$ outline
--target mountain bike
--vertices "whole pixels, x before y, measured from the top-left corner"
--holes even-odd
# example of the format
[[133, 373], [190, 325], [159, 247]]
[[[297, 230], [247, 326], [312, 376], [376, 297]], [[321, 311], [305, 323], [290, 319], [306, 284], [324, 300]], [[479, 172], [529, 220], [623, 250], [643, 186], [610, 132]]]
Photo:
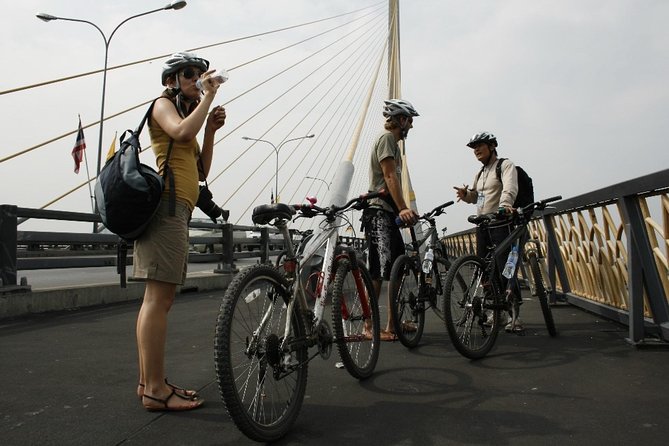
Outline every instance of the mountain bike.
[[[309, 363], [314, 357], [329, 358], [334, 343], [345, 367], [352, 376], [362, 380], [371, 376], [378, 360], [380, 345], [380, 330], [379, 311], [371, 277], [365, 266], [357, 257], [353, 248], [337, 244], [339, 222], [346, 219], [344, 211], [350, 208], [363, 210], [369, 199], [382, 196], [385, 192], [374, 192], [352, 199], [342, 206], [317, 207], [313, 198], [308, 204], [290, 205], [281, 203], [257, 206], [253, 212], [253, 222], [260, 225], [273, 224], [283, 236], [288, 251], [283, 264], [283, 272], [271, 264], [257, 264], [243, 270], [234, 277], [222, 300], [216, 324], [215, 343], [215, 366], [220, 393], [229, 414], [239, 429], [252, 440], [268, 442], [284, 436], [298, 416], [305, 394]], [[320, 229], [304, 247], [301, 255], [296, 255], [287, 224], [295, 214], [299, 217], [311, 218], [323, 215]], [[307, 302], [302, 268], [324, 250], [323, 270], [318, 282], [313, 308]], [[323, 317], [327, 300], [332, 302], [332, 330]]]
[[[389, 283], [392, 309], [391, 313], [396, 336], [405, 347], [412, 348], [418, 345], [424, 331], [425, 317], [426, 310], [431, 308], [438, 317], [443, 320], [442, 302], [446, 273], [451, 266], [438, 236], [435, 217], [443, 214], [445, 208], [453, 204], [453, 201], [449, 201], [420, 216], [419, 220], [425, 222], [430, 226], [424, 238], [418, 240], [413, 226], [409, 227], [411, 238], [407, 253], [398, 257], [394, 262], [391, 270]], [[419, 254], [420, 247], [428, 241], [422, 261]]]
[[[446, 277], [444, 301], [444, 319], [451, 341], [460, 354], [471, 359], [479, 359], [485, 356], [493, 347], [499, 331], [502, 312], [510, 312], [513, 322], [516, 318], [517, 300], [521, 296], [515, 296], [516, 280], [519, 262], [512, 266], [506, 287], [502, 287], [502, 269], [506, 260], [505, 256], [514, 246], [519, 249], [521, 244], [527, 240], [529, 222], [534, 211], [546, 209], [547, 204], [561, 199], [560, 195], [535, 202], [515, 211], [509, 216], [497, 214], [487, 214], [469, 217], [468, 221], [477, 225], [483, 230], [490, 230], [491, 224], [496, 227], [503, 224], [510, 224], [510, 234], [483, 258], [475, 255], [465, 255], [455, 260]], [[524, 254], [529, 265], [535, 284], [535, 289], [549, 334], [556, 337], [557, 332], [548, 300], [537, 256], [537, 248], [528, 248]]]

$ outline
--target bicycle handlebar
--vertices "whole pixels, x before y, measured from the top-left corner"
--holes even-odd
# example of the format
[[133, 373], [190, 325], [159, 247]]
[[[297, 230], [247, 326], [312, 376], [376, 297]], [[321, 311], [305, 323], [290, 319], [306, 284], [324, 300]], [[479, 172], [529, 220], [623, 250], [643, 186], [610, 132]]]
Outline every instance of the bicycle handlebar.
[[387, 193], [383, 188], [382, 190], [359, 195], [360, 196], [350, 199], [348, 202], [341, 206], [334, 205], [324, 208], [318, 206], [314, 203], [298, 204], [292, 205], [296, 212], [300, 212], [301, 216], [308, 218], [314, 217], [317, 215], [323, 215], [327, 217], [332, 217], [352, 207], [355, 208], [357, 204], [362, 204], [373, 198], [383, 197], [387, 195]]
[[562, 196], [559, 195], [538, 201], [537, 201], [521, 208], [516, 209], [510, 214], [498, 211], [498, 212], [479, 215], [473, 215], [468, 217], [469, 222], [477, 225], [488, 224], [494, 221], [508, 220], [515, 216], [521, 215], [525, 215], [535, 210], [541, 210], [545, 209], [548, 203], [554, 202], [562, 199]]
[[[443, 214], [445, 208], [450, 206], [454, 204], [454, 201], [449, 201], [439, 206], [424, 214], [417, 219], [422, 220], [428, 220], [435, 216]], [[404, 226], [402, 221], [399, 217], [395, 217], [395, 223], [399, 226]], [[403, 227], [408, 227], [407, 225]]]

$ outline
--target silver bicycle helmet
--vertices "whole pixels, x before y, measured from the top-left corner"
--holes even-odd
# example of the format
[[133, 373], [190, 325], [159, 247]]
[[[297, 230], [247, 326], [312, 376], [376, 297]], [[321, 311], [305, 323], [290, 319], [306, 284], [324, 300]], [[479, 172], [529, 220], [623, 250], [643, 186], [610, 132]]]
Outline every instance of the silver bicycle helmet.
[[384, 101], [383, 116], [387, 118], [399, 115], [403, 115], [411, 117], [415, 117], [420, 115], [418, 113], [410, 102], [400, 99], [390, 99]]
[[469, 147], [474, 148], [477, 144], [482, 143], [487, 143], [494, 147], [498, 146], [497, 140], [494, 134], [485, 131], [483, 132], [477, 133], [472, 136], [469, 141], [466, 145]]
[[208, 70], [209, 66], [209, 62], [193, 53], [185, 52], [179, 52], [173, 54], [164, 64], [162, 70], [162, 75], [161, 77], [162, 85], [166, 86], [167, 78], [176, 73], [183, 68], [190, 66], [194, 66], [200, 69], [204, 72]]

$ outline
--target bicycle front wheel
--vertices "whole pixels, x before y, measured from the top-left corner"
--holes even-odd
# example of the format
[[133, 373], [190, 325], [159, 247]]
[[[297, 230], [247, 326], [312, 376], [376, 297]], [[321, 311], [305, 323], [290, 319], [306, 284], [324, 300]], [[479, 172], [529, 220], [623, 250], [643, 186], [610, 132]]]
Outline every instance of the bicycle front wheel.
[[378, 305], [371, 277], [364, 264], [358, 261], [357, 270], [353, 271], [349, 258], [342, 258], [337, 261], [335, 278], [331, 288], [332, 316], [337, 348], [344, 366], [353, 377], [360, 379], [368, 378], [373, 372], [377, 363], [380, 349], [380, 326]]
[[[304, 327], [298, 309], [287, 315], [287, 303], [290, 299], [287, 280], [277, 269], [269, 265], [260, 264], [249, 267], [237, 274], [224, 295], [217, 318], [215, 336], [215, 366], [220, 393], [228, 413], [238, 428], [251, 439], [262, 442], [275, 441], [286, 434], [298, 416], [305, 394], [308, 367]], [[287, 317], [291, 319], [288, 338], [284, 337]]]
[[446, 277], [444, 300], [444, 308], [445, 324], [451, 340], [457, 351], [464, 356], [471, 359], [479, 359], [485, 356], [492, 348], [497, 337], [500, 320], [500, 307], [494, 304], [494, 297], [495, 293], [492, 284], [487, 284], [484, 288], [483, 279], [483, 274], [485, 267], [483, 260], [477, 256], [469, 255], [458, 258], [451, 267]]
[[425, 318], [425, 296], [421, 296], [420, 275], [419, 266], [414, 258], [407, 255], [401, 255], [394, 262], [391, 270], [389, 284], [392, 308], [391, 313], [396, 336], [405, 347], [410, 348], [416, 347], [420, 341], [424, 330]]
[[535, 292], [540, 304], [541, 308], [548, 332], [553, 337], [557, 336], [557, 331], [548, 299], [546, 290], [537, 257], [536, 252], [528, 252], [528, 258], [532, 275], [533, 275]]

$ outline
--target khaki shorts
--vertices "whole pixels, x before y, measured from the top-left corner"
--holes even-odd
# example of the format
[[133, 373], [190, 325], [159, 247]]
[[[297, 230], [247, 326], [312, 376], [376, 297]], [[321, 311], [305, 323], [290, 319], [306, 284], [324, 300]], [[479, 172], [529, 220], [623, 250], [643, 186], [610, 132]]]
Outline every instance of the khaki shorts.
[[188, 229], [188, 224], [191, 216], [191, 212], [186, 204], [176, 201], [175, 217], [169, 216], [169, 205], [168, 200], [162, 200], [158, 210], [145, 232], [134, 242], [133, 259], [133, 275], [136, 280], [155, 280], [180, 285], [184, 283], [186, 277], [189, 249], [188, 240], [189, 236]]

